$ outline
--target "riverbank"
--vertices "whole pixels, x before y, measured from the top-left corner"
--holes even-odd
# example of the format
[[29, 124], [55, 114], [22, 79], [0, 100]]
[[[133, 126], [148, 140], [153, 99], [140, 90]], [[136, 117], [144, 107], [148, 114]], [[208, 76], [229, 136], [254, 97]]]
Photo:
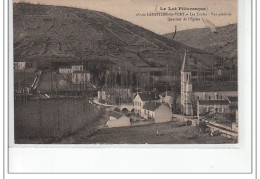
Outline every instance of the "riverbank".
[[24, 144], [52, 143], [52, 141], [56, 141], [63, 138], [71, 135], [86, 127], [91, 126], [93, 129], [93, 125], [101, 118], [105, 115], [105, 111], [103, 107], [93, 105], [89, 103], [89, 101], [84, 98], [69, 98], [53, 99], [55, 98], [47, 100], [41, 100], [19, 101], [15, 101], [14, 107], [15, 111], [14, 117], [15, 137], [15, 143]]
[[194, 126], [178, 126], [181, 125], [177, 122], [172, 121], [167, 123], [155, 123], [146, 125], [138, 126], [125, 127], [113, 128], [101, 128], [97, 130], [90, 135], [88, 131], [84, 130], [68, 138], [65, 138], [61, 141], [58, 142], [61, 144], [68, 144], [66, 143], [75, 144], [210, 144], [236, 143], [231, 139], [226, 138], [222, 136], [213, 136], [213, 137], [208, 134], [200, 134], [199, 129]]

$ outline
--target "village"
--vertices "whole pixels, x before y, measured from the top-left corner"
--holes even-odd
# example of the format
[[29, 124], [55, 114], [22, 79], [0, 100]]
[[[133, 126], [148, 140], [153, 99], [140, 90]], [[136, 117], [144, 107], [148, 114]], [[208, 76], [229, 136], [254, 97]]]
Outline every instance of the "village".
[[237, 140], [238, 132], [238, 99], [236, 75], [233, 71], [225, 69], [223, 64], [209, 64], [198, 61], [185, 52], [182, 63], [179, 77], [169, 75], [169, 68], [155, 67], [129, 68], [130, 64], [127, 63], [120, 66], [110, 64], [98, 71], [95, 69], [91, 71], [86, 63], [80, 62], [62, 63], [52, 64], [52, 67], [48, 69], [37, 69], [34, 65], [21, 61], [14, 62], [15, 80], [15, 101], [40, 100], [45, 100], [65, 98], [80, 98], [84, 97], [88, 104], [104, 108], [106, 112], [102, 116], [106, 119], [100, 128], [128, 127], [164, 123], [168, 123], [172, 121], [178, 121], [187, 126], [199, 126], [201, 133], [208, 133], [212, 136], [216, 135], [220, 135]]

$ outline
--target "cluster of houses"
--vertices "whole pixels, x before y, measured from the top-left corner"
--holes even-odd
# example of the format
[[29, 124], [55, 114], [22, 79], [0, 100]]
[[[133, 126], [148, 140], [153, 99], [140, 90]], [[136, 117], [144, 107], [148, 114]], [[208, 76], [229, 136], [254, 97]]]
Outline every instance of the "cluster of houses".
[[163, 122], [167, 122], [171, 120], [172, 118], [172, 110], [169, 104], [161, 101], [163, 101], [162, 97], [161, 99], [158, 94], [151, 92], [144, 92], [142, 93], [138, 93], [134, 96], [133, 101], [133, 108], [136, 115], [141, 117], [145, 119], [153, 119], [155, 123]]
[[[133, 104], [131, 108], [131, 113], [133, 114], [141, 120], [153, 120], [153, 122], [157, 123], [168, 122], [172, 120], [173, 115], [171, 105], [171, 97], [166, 94], [162, 95], [158, 95], [158, 93], [154, 92], [139, 92], [134, 95], [133, 100]], [[130, 122], [131, 118], [120, 113], [114, 111], [109, 113], [110, 117], [109, 122], [108, 120], [107, 124], [109, 127], [113, 127], [130, 126], [131, 124]]]
[[102, 88], [102, 89], [98, 91], [98, 101], [102, 103], [112, 104], [116, 104], [127, 103], [132, 102], [133, 94], [131, 89], [126, 87], [116, 87], [110, 88], [106, 87], [108, 88]]
[[31, 72], [36, 70], [36, 66], [35, 64], [31, 62], [27, 62], [24, 60], [16, 60], [18, 61], [14, 61], [13, 64], [13, 68], [14, 72]]
[[18, 61], [13, 63], [13, 67], [14, 71], [21, 71], [25, 70], [26, 66], [26, 62], [24, 61]]
[[[199, 69], [193, 68], [199, 66], [196, 62], [185, 53], [181, 71], [181, 75], [180, 84], [181, 88], [180, 95], [180, 100], [181, 112], [183, 116], [195, 116], [199, 119], [205, 119], [206, 116], [211, 113], [226, 114], [231, 113], [236, 115], [235, 125], [237, 128], [238, 118], [237, 116], [238, 112], [238, 89], [237, 80], [233, 80], [233, 76], [225, 72], [221, 69], [215, 69], [217, 73], [212, 75], [212, 69]], [[131, 105], [131, 114], [143, 120], [152, 120], [156, 123], [167, 122], [172, 120], [173, 116], [173, 94], [170, 90], [160, 94], [154, 91], [142, 92], [133, 93], [130, 87], [115, 86], [109, 88], [105, 85], [102, 89], [98, 91], [97, 96], [99, 102], [107, 104], [119, 105], [130, 103]], [[66, 64], [58, 67], [58, 73], [65, 76], [70, 75], [72, 84], [79, 85], [83, 85], [91, 82], [91, 74], [87, 71], [82, 63], [76, 63], [72, 64]], [[107, 123], [108, 126], [113, 127], [127, 126], [131, 125], [130, 117], [118, 112], [110, 111], [109, 114], [109, 119]], [[19, 71], [25, 70], [26, 66], [26, 62], [21, 61], [19, 62], [14, 62], [14, 70]], [[230, 80], [225, 80], [226, 76], [230, 76]], [[191, 68], [193, 62], [194, 64]]]
[[[40, 74], [36, 73], [42, 70], [37, 70], [37, 65], [32, 62], [27, 62], [24, 60], [18, 60], [13, 63], [14, 77], [14, 82], [15, 88], [14, 92], [18, 95], [30, 93], [32, 87], [33, 88], [37, 89], [38, 92], [45, 93], [51, 93], [55, 91], [56, 95], [59, 94], [66, 94], [76, 95], [75, 91], [81, 91], [91, 87], [91, 76], [90, 72], [86, 70], [86, 66], [81, 63], [59, 63], [55, 71], [46, 71], [39, 75]], [[37, 85], [39, 80], [41, 82]], [[37, 81], [37, 83], [34, 82]]]
[[60, 73], [58, 74], [71, 75], [71, 80], [73, 84], [86, 84], [90, 82], [91, 80], [91, 76], [90, 72], [89, 72], [85, 69], [83, 64], [75, 64], [71, 65], [65, 65], [59, 66], [58, 72]]
[[[235, 102], [237, 104], [237, 99], [238, 94], [237, 89], [238, 88], [237, 81], [220, 81], [212, 79], [213, 80], [204, 81], [198, 80], [198, 74], [194, 73], [197, 69], [191, 69], [189, 64], [188, 59], [185, 54], [181, 72], [181, 98], [182, 114], [189, 116], [196, 116], [199, 118], [206, 115], [211, 112], [220, 113], [228, 113], [233, 112], [237, 115], [237, 105], [234, 105]], [[221, 73], [218, 74], [221, 75]]]
[[[217, 70], [217, 77], [213, 76], [211, 72], [204, 73], [203, 77], [199, 76], [198, 69], [190, 68], [189, 59], [185, 53], [184, 59], [181, 70], [181, 93], [180, 98], [181, 112], [183, 116], [195, 116], [199, 119], [205, 119], [206, 116], [211, 113], [226, 114], [235, 114], [235, 119], [234, 126], [237, 127], [238, 121], [238, 94], [237, 90], [238, 86], [236, 80], [222, 80], [221, 75], [223, 75], [221, 68]], [[166, 122], [171, 121], [173, 117], [173, 97], [172, 92], [167, 92], [160, 94], [153, 92], [136, 92], [132, 97], [132, 103], [133, 107], [132, 112], [135, 115], [145, 120], [153, 119], [154, 123]], [[120, 121], [122, 118], [125, 122], [120, 123], [120, 126], [125, 125], [130, 125], [130, 117], [123, 117], [122, 113], [121, 115], [117, 115], [119, 118], [113, 118], [114, 122], [107, 122], [108, 126], [113, 127], [112, 123], [114, 124], [116, 120]], [[98, 97], [100, 99], [105, 99], [101, 96], [106, 96], [104, 91], [100, 91]]]

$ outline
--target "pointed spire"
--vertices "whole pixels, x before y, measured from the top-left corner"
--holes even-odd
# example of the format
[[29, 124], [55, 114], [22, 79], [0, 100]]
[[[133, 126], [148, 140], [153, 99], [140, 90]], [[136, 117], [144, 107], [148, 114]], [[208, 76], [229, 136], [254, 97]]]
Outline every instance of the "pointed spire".
[[184, 58], [181, 71], [184, 72], [189, 72], [190, 71], [188, 63], [188, 61], [186, 60], [187, 56], [186, 58], [187, 54], [186, 49], [185, 51]]

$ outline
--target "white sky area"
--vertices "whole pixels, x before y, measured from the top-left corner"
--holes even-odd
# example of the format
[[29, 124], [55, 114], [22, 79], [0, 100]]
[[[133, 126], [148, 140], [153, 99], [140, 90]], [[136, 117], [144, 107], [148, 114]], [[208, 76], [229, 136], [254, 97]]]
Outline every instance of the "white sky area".
[[[136, 16], [137, 13], [154, 13], [157, 6], [157, 12], [170, 12], [174, 13], [177, 11], [160, 11], [159, 8], [162, 7], [177, 7], [200, 8], [208, 8], [207, 14], [210, 14], [206, 17], [203, 17], [204, 20], [208, 20], [212, 22], [215, 26], [222, 26], [230, 24], [237, 23], [237, 0], [13, 0], [13, 2], [27, 2], [37, 4], [37, 3], [41, 4], [73, 7], [85, 9], [95, 10], [105, 12], [111, 15], [128, 21], [152, 31], [159, 34], [163, 34], [175, 31], [175, 25], [177, 26], [177, 30], [182, 30], [196, 28], [201, 28], [205, 27], [203, 21], [194, 21], [196, 22], [188, 21], [168, 21], [167, 17], [157, 16], [146, 16], [144, 17]], [[212, 16], [210, 12], [219, 13], [231, 13], [231, 16]], [[189, 13], [191, 11], [184, 11]], [[196, 13], [199, 11], [193, 11]]]

